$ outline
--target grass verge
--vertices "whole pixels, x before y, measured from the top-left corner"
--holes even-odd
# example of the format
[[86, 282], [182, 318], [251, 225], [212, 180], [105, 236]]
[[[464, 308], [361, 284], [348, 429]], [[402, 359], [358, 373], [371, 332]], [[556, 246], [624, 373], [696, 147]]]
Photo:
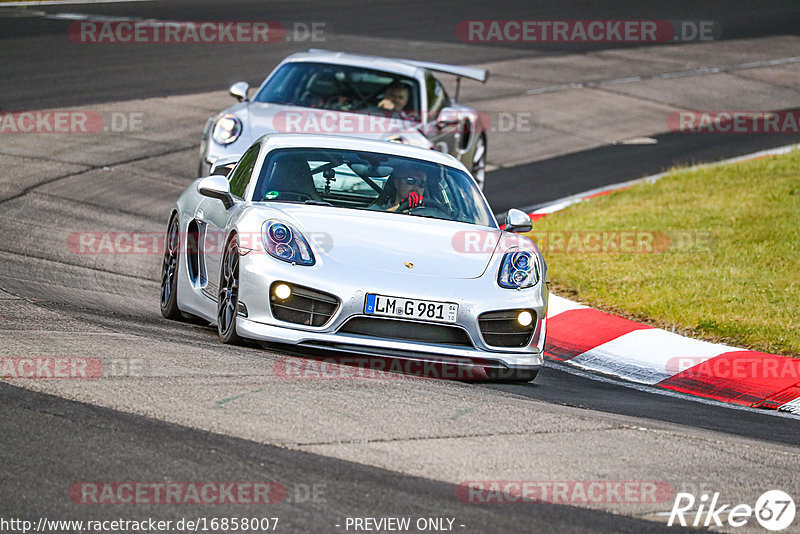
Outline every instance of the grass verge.
[[676, 171], [653, 184], [641, 184], [586, 201], [537, 221], [529, 236], [539, 244], [546, 259], [554, 292], [620, 315], [699, 338], [767, 352], [797, 356], [800, 351], [800, 150], [787, 154], [739, 163]]

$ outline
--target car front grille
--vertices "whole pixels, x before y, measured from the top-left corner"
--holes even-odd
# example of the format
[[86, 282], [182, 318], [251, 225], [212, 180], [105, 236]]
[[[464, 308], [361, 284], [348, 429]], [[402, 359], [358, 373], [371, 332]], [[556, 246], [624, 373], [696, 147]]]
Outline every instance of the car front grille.
[[[481, 314], [478, 318], [480, 330], [487, 345], [502, 347], [524, 347], [530, 343], [537, 324], [537, 316], [535, 310], [515, 309], [489, 312]], [[517, 320], [519, 314], [524, 311], [530, 312], [533, 318], [531, 324], [527, 326], [521, 326]]]
[[[309, 288], [284, 282], [274, 282], [270, 288], [270, 308], [273, 316], [277, 319], [292, 323], [318, 327], [324, 325], [328, 322], [339, 307], [339, 301], [335, 296]], [[278, 298], [275, 294], [274, 288], [281, 284], [288, 285], [291, 289], [291, 295], [285, 299]]]
[[458, 327], [446, 325], [367, 317], [354, 317], [349, 320], [340, 328], [339, 332], [388, 339], [473, 347], [472, 343], [466, 331]]

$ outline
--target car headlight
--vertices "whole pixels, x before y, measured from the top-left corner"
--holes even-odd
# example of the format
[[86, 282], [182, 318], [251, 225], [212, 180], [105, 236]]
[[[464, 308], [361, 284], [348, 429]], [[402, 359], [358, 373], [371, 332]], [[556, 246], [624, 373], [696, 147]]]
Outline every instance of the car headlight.
[[226, 114], [219, 118], [213, 128], [212, 137], [215, 142], [221, 145], [227, 145], [232, 143], [238, 139], [242, 133], [243, 127], [242, 121], [239, 118], [232, 114]]
[[525, 251], [517, 251], [515, 252], [507, 252], [504, 256], [498, 276], [498, 283], [502, 288], [517, 289], [524, 288], [532, 286], [538, 283], [540, 278], [539, 267], [538, 263], [532, 253]]
[[272, 256], [280, 260], [290, 263], [309, 266], [315, 264], [315, 258], [305, 238], [288, 224], [276, 221], [267, 221], [264, 225], [263, 229], [264, 237], [263, 242], [265, 250]]

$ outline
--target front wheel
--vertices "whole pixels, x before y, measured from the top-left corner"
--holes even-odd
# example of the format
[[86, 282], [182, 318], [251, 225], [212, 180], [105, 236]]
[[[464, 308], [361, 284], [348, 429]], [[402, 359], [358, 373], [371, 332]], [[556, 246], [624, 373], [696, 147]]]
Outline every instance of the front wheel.
[[223, 343], [230, 344], [241, 344], [244, 340], [236, 333], [236, 321], [238, 310], [239, 282], [239, 253], [237, 236], [233, 235], [228, 241], [223, 258], [219, 288], [217, 322], [219, 335]]
[[180, 251], [179, 224], [177, 216], [173, 216], [169, 224], [165, 242], [165, 250], [162, 263], [162, 267], [160, 293], [160, 307], [162, 316], [169, 319], [178, 320], [182, 319], [182, 315], [177, 304], [177, 287], [179, 255]]

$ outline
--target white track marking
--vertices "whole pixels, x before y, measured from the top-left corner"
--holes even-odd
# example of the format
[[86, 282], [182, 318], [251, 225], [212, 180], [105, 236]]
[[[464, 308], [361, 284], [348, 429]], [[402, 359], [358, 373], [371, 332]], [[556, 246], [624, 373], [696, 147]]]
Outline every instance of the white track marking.
[[135, 21], [155, 21], [155, 19], [147, 19], [127, 17], [118, 17], [93, 14], [67, 13], [57, 13], [53, 14], [45, 14], [43, 18], [58, 20], [85, 21], [110, 22]]
[[659, 329], [645, 329], [630, 332], [581, 354], [569, 360], [570, 364], [583, 368], [617, 376], [631, 381], [653, 385], [678, 373], [680, 360], [692, 363], [684, 367], [690, 367], [726, 352], [744, 350], [685, 337]]
[[0, 6], [5, 7], [16, 7], [39, 6], [58, 6], [67, 5], [90, 4], [122, 3], [137, 2], [151, 2], [156, 0], [66, 0], [62, 1], [46, 0], [41, 1], [29, 1], [7, 2], [0, 3]]
[[778, 409], [783, 412], [788, 412], [794, 414], [800, 415], [800, 398], [794, 400], [779, 407]]
[[587, 309], [589, 307], [553, 294], [551, 294], [548, 301], [548, 306], [547, 317], [551, 318], [564, 312], [576, 309]]

